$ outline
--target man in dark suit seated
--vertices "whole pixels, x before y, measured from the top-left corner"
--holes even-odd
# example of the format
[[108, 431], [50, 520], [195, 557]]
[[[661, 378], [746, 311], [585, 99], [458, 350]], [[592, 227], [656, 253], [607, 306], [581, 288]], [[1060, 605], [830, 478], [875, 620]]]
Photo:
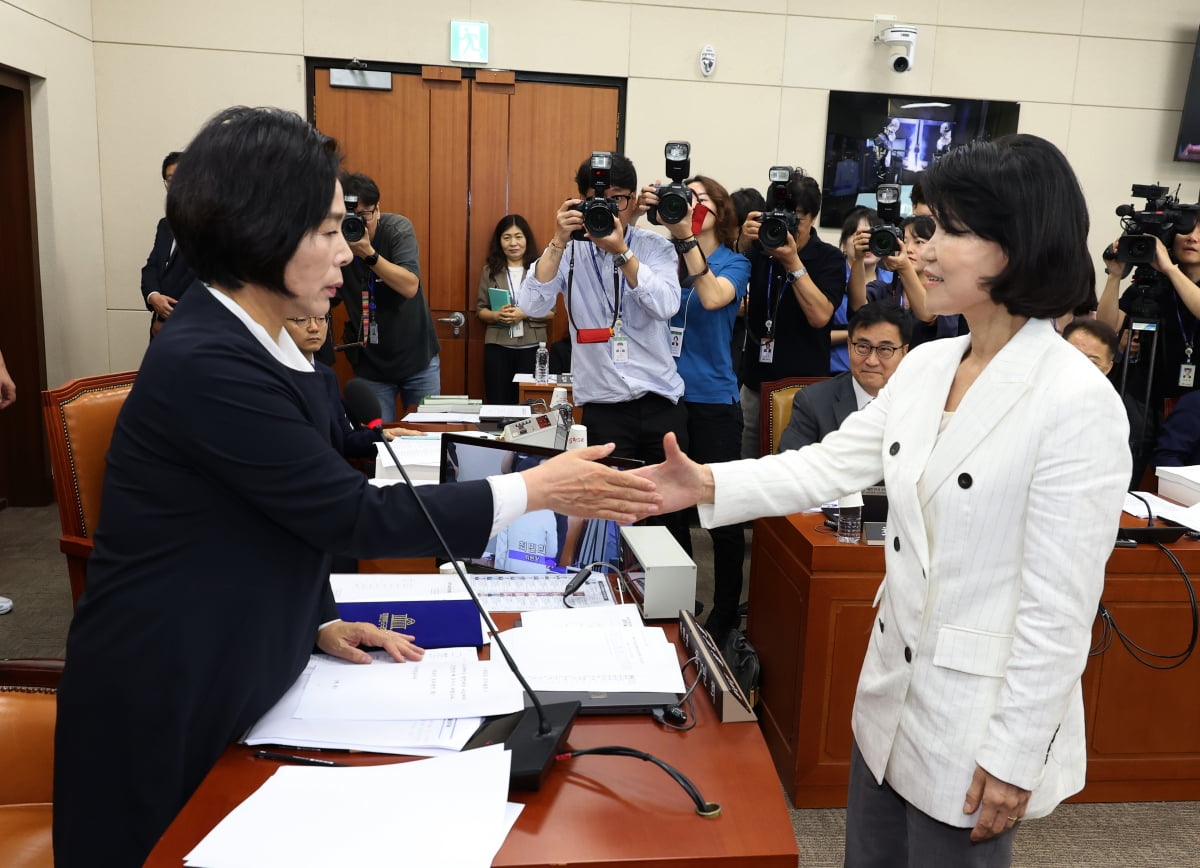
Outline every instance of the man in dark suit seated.
[[1165, 420], [1154, 457], [1154, 466], [1186, 466], [1200, 464], [1200, 391], [1194, 391], [1186, 394], [1178, 400], [1169, 416]]
[[875, 398], [894, 372], [905, 354], [912, 335], [913, 321], [910, 313], [889, 300], [871, 301], [858, 310], [850, 320], [848, 341], [850, 371], [841, 373], [828, 380], [803, 388], [796, 393], [789, 423], [780, 440], [779, 451], [797, 449], [820, 440], [839, 427], [848, 416]]

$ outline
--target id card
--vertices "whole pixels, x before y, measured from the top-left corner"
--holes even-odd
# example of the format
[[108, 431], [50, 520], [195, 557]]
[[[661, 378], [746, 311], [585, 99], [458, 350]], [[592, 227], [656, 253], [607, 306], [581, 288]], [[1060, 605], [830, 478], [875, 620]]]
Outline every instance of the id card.
[[514, 323], [509, 326], [509, 334], [510, 338], [521, 338], [524, 334], [524, 324], [522, 320]]
[[681, 357], [684, 333], [684, 328], [672, 326], [669, 330], [670, 332], [670, 347], [671, 355], [675, 358]]
[[379, 342], [378, 322], [372, 321], [369, 326], [369, 335], [368, 342], [373, 345], [377, 345]]
[[760, 343], [759, 362], [764, 364], [773, 362], [774, 342], [774, 338], [763, 338]]
[[628, 343], [628, 339], [624, 337], [615, 337], [612, 341], [612, 355], [614, 364], [624, 364], [628, 362], [628, 354], [629, 348]]
[[1192, 388], [1195, 384], [1196, 370], [1197, 366], [1194, 364], [1186, 363], [1180, 365], [1179, 386], [1187, 388]]

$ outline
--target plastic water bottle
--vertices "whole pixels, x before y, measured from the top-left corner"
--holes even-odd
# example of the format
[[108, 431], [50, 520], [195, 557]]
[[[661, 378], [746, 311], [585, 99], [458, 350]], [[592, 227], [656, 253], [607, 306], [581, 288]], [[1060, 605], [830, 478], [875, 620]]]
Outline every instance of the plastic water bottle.
[[862, 509], [863, 499], [861, 493], [854, 493], [838, 499], [837, 539], [841, 543], [859, 543], [862, 527]]
[[549, 353], [545, 342], [540, 342], [536, 354], [534, 377], [536, 383], [544, 384], [549, 382]]

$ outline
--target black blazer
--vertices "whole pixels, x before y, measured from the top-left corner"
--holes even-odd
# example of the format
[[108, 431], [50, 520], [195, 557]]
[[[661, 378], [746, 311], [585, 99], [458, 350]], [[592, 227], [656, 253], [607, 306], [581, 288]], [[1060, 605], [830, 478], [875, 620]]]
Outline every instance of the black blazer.
[[173, 249], [174, 243], [173, 235], [165, 217], [158, 221], [153, 247], [141, 272], [141, 293], [148, 309], [152, 309], [148, 301], [149, 295], [153, 292], [159, 292], [178, 300], [193, 286], [203, 286], [185, 260], [178, 248]]
[[857, 410], [857, 400], [853, 387], [852, 375], [848, 372], [843, 372], [827, 380], [805, 387], [796, 393], [789, 423], [780, 440], [779, 452], [799, 448], [821, 440], [830, 432], [837, 429], [848, 416]]

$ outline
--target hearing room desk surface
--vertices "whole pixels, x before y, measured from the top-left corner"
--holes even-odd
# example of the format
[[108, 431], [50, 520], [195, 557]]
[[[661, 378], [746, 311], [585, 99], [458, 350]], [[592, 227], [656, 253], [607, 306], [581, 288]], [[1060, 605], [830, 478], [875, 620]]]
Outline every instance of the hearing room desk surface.
[[[621, 744], [651, 753], [680, 770], [695, 783], [706, 800], [720, 803], [723, 812], [715, 819], [700, 818], [684, 791], [656, 766], [632, 758], [588, 756], [558, 763], [539, 792], [510, 794], [510, 799], [526, 805], [493, 864], [497, 866], [568, 866], [583, 868], [618, 865], [624, 868], [716, 868], [723, 865], [750, 868], [795, 868], [799, 855], [786, 804], [757, 723], [720, 724], [706, 695], [698, 691], [694, 704], [699, 724], [688, 732], [667, 731], [647, 716], [579, 717], [570, 735], [568, 745], [574, 749]], [[265, 780], [278, 765], [251, 757], [255, 748], [231, 745], [154, 849], [146, 866], [176, 868], [200, 839]], [[341, 763], [374, 764], [398, 761], [398, 757], [356, 753], [332, 755]], [[328, 758], [330, 754], [288, 750], [303, 755]], [[666, 626], [672, 642], [677, 639], [677, 627]], [[498, 615], [502, 628], [513, 618]], [[397, 823], [404, 821], [398, 802]]]
[[[751, 568], [748, 636], [760, 655], [762, 674], [759, 720], [780, 777], [796, 808], [844, 807], [852, 740], [850, 722], [855, 688], [873, 618], [872, 601], [884, 571], [883, 547], [840, 543], [823, 526], [820, 514], [800, 514], [755, 521]], [[1082, 678], [1088, 749], [1087, 786], [1072, 802], [1200, 800], [1200, 649], [1179, 668], [1159, 672], [1139, 664], [1115, 638], [1104, 653], [1091, 658]], [[1185, 585], [1168, 557], [1153, 545], [1115, 549], [1107, 564], [1102, 601], [1121, 630], [1149, 651], [1174, 654], [1185, 649], [1191, 633], [1191, 610]], [[1200, 587], [1200, 542], [1181, 540], [1168, 546], [1189, 574], [1193, 589]], [[1092, 638], [1100, 641], [1099, 623]], [[1125, 524], [1139, 523], [1124, 515]]]

